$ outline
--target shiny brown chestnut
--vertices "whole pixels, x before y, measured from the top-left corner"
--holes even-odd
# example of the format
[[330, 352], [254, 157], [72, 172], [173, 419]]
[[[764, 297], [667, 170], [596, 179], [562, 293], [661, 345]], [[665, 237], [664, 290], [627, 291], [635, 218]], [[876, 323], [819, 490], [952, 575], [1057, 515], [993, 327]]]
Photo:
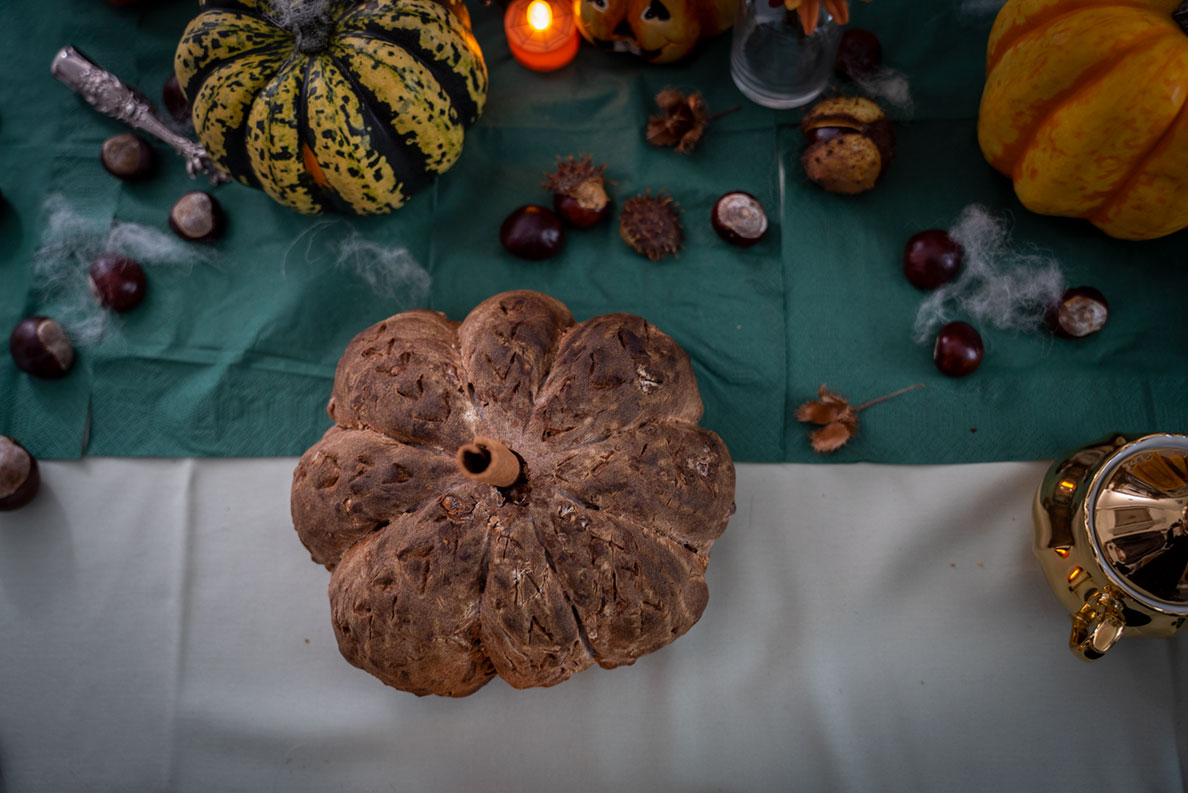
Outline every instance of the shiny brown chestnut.
[[912, 285], [922, 290], [933, 290], [954, 279], [960, 271], [963, 259], [963, 249], [946, 231], [939, 229], [929, 229], [917, 233], [911, 237], [905, 247], [903, 259], [903, 268], [905, 276]]
[[735, 191], [724, 194], [715, 204], [711, 214], [711, 224], [720, 237], [728, 243], [741, 247], [751, 247], [763, 238], [768, 228], [768, 219], [760, 202], [752, 195], [743, 191]]
[[555, 171], [546, 175], [543, 186], [553, 193], [553, 207], [557, 214], [570, 225], [577, 228], [590, 228], [609, 215], [611, 202], [606, 188], [605, 165], [594, 165], [591, 155], [571, 156], [563, 158], [559, 157]]
[[39, 467], [36, 458], [17, 441], [7, 436], [0, 435], [0, 511], [10, 511], [18, 509], [29, 503], [38, 492], [40, 483]]
[[163, 86], [162, 91], [162, 102], [167, 112], [178, 122], [184, 124], [191, 121], [191, 107], [181, 88], [176, 74], [171, 74]]
[[74, 361], [74, 350], [67, 335], [59, 323], [49, 317], [34, 316], [25, 319], [17, 324], [10, 335], [9, 346], [11, 355], [18, 368], [34, 376], [48, 379], [59, 378], [68, 372]]
[[217, 200], [209, 193], [202, 191], [193, 191], [183, 195], [175, 204], [170, 212], [168, 221], [171, 229], [181, 238], [188, 241], [208, 241], [218, 238], [224, 232], [226, 220], [225, 214]]
[[500, 227], [500, 241], [506, 250], [516, 256], [531, 260], [543, 260], [555, 256], [562, 250], [564, 243], [563, 227], [558, 216], [547, 208], [537, 205], [526, 205], [518, 208], [507, 216]]
[[855, 81], [872, 77], [878, 72], [882, 64], [882, 50], [880, 41], [875, 34], [867, 30], [856, 28], [846, 28], [840, 40], [835, 61], [835, 70], [840, 77]]
[[111, 174], [125, 181], [135, 181], [143, 179], [152, 173], [155, 159], [153, 149], [145, 139], [132, 133], [122, 133], [108, 138], [102, 146], [100, 159], [103, 166]]
[[1054, 334], [1063, 338], [1077, 339], [1086, 337], [1102, 330], [1108, 320], [1109, 306], [1105, 296], [1096, 288], [1089, 286], [1080, 286], [1066, 290], [1058, 301], [1048, 308], [1045, 317], [1048, 326]]
[[578, 196], [559, 194], [554, 194], [553, 203], [555, 213], [575, 228], [584, 229], [592, 227], [610, 214], [611, 203], [604, 195], [600, 202], [584, 203]]
[[983, 341], [977, 330], [967, 323], [958, 321], [946, 324], [939, 330], [935, 343], [933, 353], [934, 364], [941, 373], [954, 378], [964, 377], [976, 370], [982, 361], [984, 353]]
[[143, 299], [147, 289], [147, 280], [143, 269], [136, 261], [124, 256], [109, 253], [100, 255], [92, 263], [89, 269], [88, 282], [91, 292], [103, 307], [118, 313], [124, 313], [136, 307]]

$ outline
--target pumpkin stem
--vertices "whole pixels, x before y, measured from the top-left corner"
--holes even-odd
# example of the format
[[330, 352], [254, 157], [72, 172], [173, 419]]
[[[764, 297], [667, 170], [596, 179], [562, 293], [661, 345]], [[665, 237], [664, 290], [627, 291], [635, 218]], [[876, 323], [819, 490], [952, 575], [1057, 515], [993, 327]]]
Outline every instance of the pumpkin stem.
[[520, 477], [521, 465], [519, 458], [513, 451], [499, 441], [479, 436], [472, 443], [463, 445], [457, 450], [456, 461], [462, 473], [470, 479], [500, 487], [510, 486]]
[[289, 31], [295, 36], [297, 50], [304, 54], [311, 54], [323, 50], [329, 45], [332, 28], [332, 24], [326, 13], [328, 4], [328, 0], [271, 0], [271, 19], [277, 26]]

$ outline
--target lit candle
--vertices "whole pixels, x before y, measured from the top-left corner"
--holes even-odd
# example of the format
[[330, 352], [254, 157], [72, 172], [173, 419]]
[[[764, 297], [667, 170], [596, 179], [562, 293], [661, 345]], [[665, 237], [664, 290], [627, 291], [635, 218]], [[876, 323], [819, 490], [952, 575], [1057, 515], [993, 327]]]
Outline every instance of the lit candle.
[[505, 30], [511, 52], [518, 62], [527, 68], [539, 71], [549, 71], [561, 68], [572, 60], [578, 51], [580, 38], [576, 25], [572, 7], [564, 0], [514, 0], [507, 8], [504, 21]]

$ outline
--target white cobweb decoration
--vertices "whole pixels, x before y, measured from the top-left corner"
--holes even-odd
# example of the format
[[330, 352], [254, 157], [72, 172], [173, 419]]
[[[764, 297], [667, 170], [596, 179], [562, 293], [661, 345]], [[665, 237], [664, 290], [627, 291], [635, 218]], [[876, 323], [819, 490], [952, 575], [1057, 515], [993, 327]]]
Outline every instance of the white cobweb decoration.
[[871, 98], [897, 108], [905, 118], [911, 118], [914, 109], [914, 105], [909, 78], [904, 73], [883, 65], [873, 75], [855, 77], [854, 81], [861, 90]]
[[46, 309], [66, 331], [76, 347], [94, 346], [104, 337], [119, 333], [119, 317], [101, 306], [91, 293], [88, 282], [90, 264], [101, 254], [118, 254], [133, 259], [143, 267], [151, 279], [152, 269], [177, 268], [189, 273], [195, 265], [215, 263], [214, 250], [181, 241], [168, 232], [132, 223], [117, 221], [112, 223], [89, 216], [62, 195], [50, 194], [43, 204], [44, 228], [40, 245], [33, 255], [32, 284]]
[[407, 248], [399, 245], [385, 245], [365, 238], [343, 220], [324, 220], [305, 230], [288, 248], [281, 268], [287, 271], [290, 257], [304, 238], [305, 242], [304, 264], [312, 266], [325, 266], [328, 257], [314, 253], [315, 242], [322, 233], [329, 230], [338, 231], [346, 225], [346, 231], [324, 245], [330, 257], [329, 266], [366, 284], [370, 291], [400, 310], [422, 307], [427, 300], [432, 282], [431, 276]]
[[962, 270], [957, 279], [937, 289], [919, 306], [912, 335], [918, 344], [930, 343], [939, 327], [962, 314], [980, 323], [1006, 330], [1029, 331], [1041, 328], [1046, 309], [1058, 300], [1065, 289], [1066, 281], [1058, 260], [1034, 250], [1023, 250], [1012, 244], [1007, 223], [979, 205], [969, 205], [948, 233], [963, 249]]

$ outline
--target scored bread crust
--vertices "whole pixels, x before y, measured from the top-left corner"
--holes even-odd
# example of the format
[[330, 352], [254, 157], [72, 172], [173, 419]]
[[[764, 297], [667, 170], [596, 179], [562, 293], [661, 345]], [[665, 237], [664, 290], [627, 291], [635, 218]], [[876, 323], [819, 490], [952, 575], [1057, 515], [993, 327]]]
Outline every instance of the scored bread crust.
[[[461, 324], [429, 311], [408, 311], [373, 325], [352, 339], [338, 365], [328, 413], [336, 424], [302, 456], [294, 474], [291, 503], [295, 529], [314, 560], [332, 571], [329, 590], [333, 628], [343, 656], [391, 686], [418, 694], [466, 696], [498, 674], [517, 688], [552, 685], [595, 663], [611, 669], [665, 646], [697, 622], [709, 598], [704, 576], [711, 547], [733, 513], [734, 469], [727, 447], [716, 434], [697, 426], [703, 410], [689, 358], [672, 339], [636, 315], [608, 314], [577, 324], [564, 304], [538, 292], [518, 291], [496, 295], [476, 307]], [[506, 488], [467, 479], [455, 462], [456, 450], [480, 436], [506, 444], [521, 460], [521, 478]]]

